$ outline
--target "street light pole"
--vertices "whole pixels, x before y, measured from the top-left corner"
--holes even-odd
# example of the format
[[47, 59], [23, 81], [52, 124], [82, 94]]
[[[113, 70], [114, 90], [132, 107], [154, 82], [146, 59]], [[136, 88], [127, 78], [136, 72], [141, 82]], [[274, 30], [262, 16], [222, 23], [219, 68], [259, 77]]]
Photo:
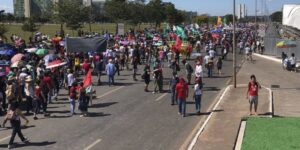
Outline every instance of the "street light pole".
[[255, 0], [255, 39], [256, 41], [257, 33], [257, 0]]
[[235, 0], [233, 0], [233, 47], [232, 45], [233, 49], [233, 81], [234, 87], [235, 89], [237, 85], [236, 80], [236, 24], [235, 20], [236, 10], [236, 4]]

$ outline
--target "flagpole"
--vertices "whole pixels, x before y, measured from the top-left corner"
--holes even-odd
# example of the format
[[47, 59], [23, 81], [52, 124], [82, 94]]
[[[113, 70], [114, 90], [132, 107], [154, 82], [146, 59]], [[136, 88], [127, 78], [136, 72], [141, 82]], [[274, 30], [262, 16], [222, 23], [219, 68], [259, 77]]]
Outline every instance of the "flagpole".
[[236, 10], [235, 11], [236, 7], [236, 2], [237, 1], [233, 0], [233, 47], [232, 45], [233, 49], [233, 85], [235, 89], [237, 84], [236, 81], [237, 83], [236, 78], [236, 27], [235, 22], [236, 24], [235, 20]]

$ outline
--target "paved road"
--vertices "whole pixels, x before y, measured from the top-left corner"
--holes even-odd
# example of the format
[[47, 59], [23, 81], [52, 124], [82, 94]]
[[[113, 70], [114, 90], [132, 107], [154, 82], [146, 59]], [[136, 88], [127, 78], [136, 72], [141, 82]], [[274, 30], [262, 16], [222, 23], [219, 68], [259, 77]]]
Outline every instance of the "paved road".
[[[52, 114], [52, 118], [42, 118], [36, 121], [31, 120], [29, 128], [23, 129], [23, 133], [30, 138], [32, 143], [29, 145], [23, 145], [17, 137], [15, 142], [19, 142], [16, 149], [40, 150], [67, 149], [78, 150], [87, 149], [124, 150], [147, 149], [156, 150], [158, 149], [169, 150], [179, 149], [200, 119], [208, 114], [206, 113], [199, 116], [194, 115], [195, 110], [191, 94], [188, 100], [187, 110], [188, 116], [184, 118], [177, 114], [177, 106], [170, 106], [170, 94], [166, 93], [159, 94], [145, 93], [143, 90], [143, 81], [132, 81], [131, 72], [127, 71], [123, 71], [120, 76], [115, 77], [118, 85], [110, 87], [104, 85], [96, 87], [98, 98], [93, 101], [94, 105], [89, 110], [91, 117], [81, 118], [77, 115], [69, 118], [69, 105], [65, 91], [62, 92], [58, 101], [50, 105], [49, 109]], [[202, 102], [202, 110], [205, 112], [212, 103], [220, 90], [226, 86], [226, 82], [231, 78], [232, 70], [232, 60], [224, 61], [223, 74], [221, 77], [209, 79], [204, 77], [204, 94]], [[0, 127], [0, 148], [6, 148], [11, 130]], [[164, 68], [164, 78], [170, 78], [171, 74], [170, 69]], [[241, 56], [237, 61], [241, 63]], [[105, 76], [102, 81], [106, 80]], [[167, 85], [163, 88], [167, 89]], [[150, 89], [153, 89], [151, 84]]]

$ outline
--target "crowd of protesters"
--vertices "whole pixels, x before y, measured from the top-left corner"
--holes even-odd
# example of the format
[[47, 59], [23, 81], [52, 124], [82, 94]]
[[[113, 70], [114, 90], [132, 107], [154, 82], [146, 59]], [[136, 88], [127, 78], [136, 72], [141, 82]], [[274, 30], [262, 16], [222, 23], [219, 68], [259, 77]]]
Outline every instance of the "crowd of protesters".
[[[95, 52], [78, 53], [74, 52], [66, 52], [63, 41], [64, 39], [62, 35], [55, 35], [51, 40], [48, 36], [38, 32], [34, 36], [29, 38], [28, 43], [23, 39], [13, 34], [11, 38], [13, 45], [14, 53], [9, 53], [4, 55], [0, 55], [3, 62], [4, 70], [5, 74], [0, 77], [0, 115], [6, 115], [6, 121], [11, 120], [12, 125], [14, 125], [12, 138], [9, 144], [11, 147], [15, 135], [17, 132], [23, 142], [29, 141], [22, 134], [20, 128], [20, 116], [28, 122], [27, 118], [23, 115], [21, 110], [25, 111], [28, 117], [32, 111], [34, 120], [39, 119], [39, 113], [47, 117], [52, 115], [47, 111], [48, 105], [58, 100], [59, 93], [61, 89], [67, 89], [68, 93], [70, 105], [70, 115], [76, 114], [76, 104], [78, 100], [78, 109], [82, 112], [81, 117], [88, 116], [88, 108], [92, 103], [92, 94], [95, 92], [90, 83], [82, 82], [78, 82], [80, 78], [91, 78], [91, 73], [96, 74], [97, 78], [97, 86], [103, 86], [106, 82], [110, 86], [116, 85], [115, 75], [122, 75], [123, 70], [132, 71], [132, 77], [133, 81], [138, 81], [138, 71], [145, 83], [144, 92], [160, 93], [164, 92], [164, 79], [170, 77], [169, 88], [171, 95], [171, 104], [174, 105], [178, 104], [178, 113], [184, 117], [186, 116], [186, 102], [189, 95], [189, 85], [193, 85], [192, 92], [192, 98], [195, 102], [195, 112], [200, 115], [201, 109], [201, 99], [203, 92], [203, 82], [204, 72], [207, 72], [207, 76], [211, 78], [215, 75], [222, 75], [222, 69], [223, 61], [227, 59], [227, 54], [231, 51], [232, 43], [232, 30], [223, 30], [222, 26], [212, 30], [207, 27], [200, 27], [197, 25], [187, 25], [182, 27], [184, 32], [179, 33], [174, 29], [161, 30], [147, 29], [139, 31], [130, 30], [124, 35], [103, 33], [103, 37], [109, 41], [107, 49]], [[240, 48], [248, 47], [256, 43], [253, 27], [250, 25], [237, 32], [237, 38], [240, 42]], [[27, 50], [32, 48], [41, 49], [51, 49], [46, 53], [38, 54]], [[11, 58], [22, 53], [22, 57], [16, 62], [11, 62]], [[9, 47], [7, 43], [1, 41], [0, 45]], [[153, 91], [148, 88], [152, 80], [153, 86]], [[107, 74], [107, 82], [104, 81], [103, 73]], [[141, 72], [138, 69], [141, 64], [144, 66]], [[172, 74], [165, 74], [169, 69]], [[187, 41], [184, 47], [182, 41]], [[92, 36], [100, 36], [100, 34], [95, 34]], [[56, 60], [59, 63], [53, 65]], [[17, 124], [12, 120], [18, 120]], [[11, 115], [10, 111], [16, 112]], [[176, 41], [172, 45], [171, 41]], [[79, 36], [83, 36], [81, 32]], [[194, 30], [198, 32], [191, 32]]]

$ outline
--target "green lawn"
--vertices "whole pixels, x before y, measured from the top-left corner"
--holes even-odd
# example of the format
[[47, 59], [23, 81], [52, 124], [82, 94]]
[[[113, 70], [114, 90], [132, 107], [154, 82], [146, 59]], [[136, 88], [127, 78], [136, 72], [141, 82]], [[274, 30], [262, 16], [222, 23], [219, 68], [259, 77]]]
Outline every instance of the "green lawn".
[[[12, 34], [16, 34], [20, 36], [27, 41], [31, 33], [22, 31], [21, 26], [22, 28], [22, 24], [9, 24], [11, 25], [6, 25], [9, 31], [5, 34], [8, 39]], [[100, 33], [103, 31], [107, 30], [111, 33], [115, 33], [116, 29], [116, 24], [112, 23], [101, 23], [97, 24], [92, 24], [92, 32], [96, 32]], [[54, 36], [56, 32], [60, 30], [60, 25], [58, 24], [50, 24], [46, 25], [41, 25], [39, 31], [48, 35], [53, 36]], [[77, 36], [77, 31], [73, 31], [65, 27], [64, 26], [65, 33], [70, 35], [73, 36]], [[125, 32], [126, 32], [131, 28], [139, 29], [138, 27], [126, 24], [125, 25]], [[150, 26], [149, 24], [143, 24], [140, 26], [140, 30]], [[87, 23], [82, 30], [85, 31], [89, 31], [89, 26]]]
[[242, 146], [242, 150], [300, 150], [300, 118], [249, 118], [246, 125], [246, 129]]

